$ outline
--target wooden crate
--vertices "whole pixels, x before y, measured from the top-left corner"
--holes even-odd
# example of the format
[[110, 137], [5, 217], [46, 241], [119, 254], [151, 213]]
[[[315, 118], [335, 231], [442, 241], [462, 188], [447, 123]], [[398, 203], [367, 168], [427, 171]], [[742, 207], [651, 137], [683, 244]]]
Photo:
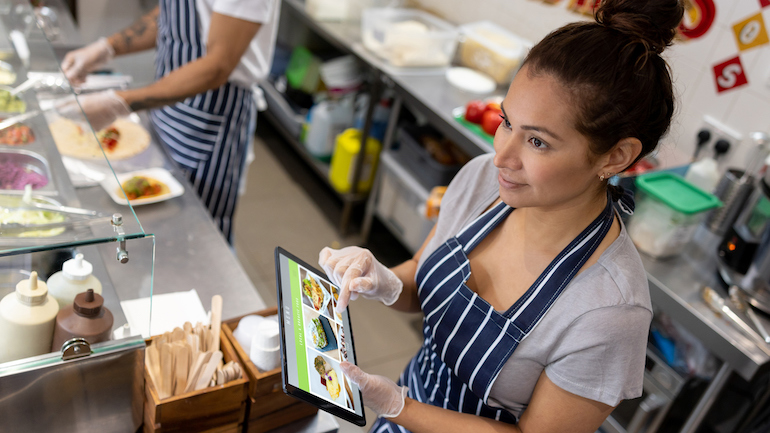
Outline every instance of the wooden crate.
[[[233, 331], [237, 326], [243, 316], [222, 322], [222, 332], [231, 343], [245, 370], [249, 380], [249, 407], [247, 415], [247, 433], [259, 433], [282, 426], [298, 419], [317, 413], [317, 408], [287, 395], [282, 391], [281, 367], [266, 372], [260, 371], [252, 361], [233, 335]], [[252, 313], [265, 317], [277, 314], [277, 307], [272, 307], [258, 312]]]
[[[201, 433], [239, 433], [243, 430], [248, 410], [249, 399], [248, 394], [249, 379], [245, 374], [242, 378], [222, 385], [211, 387], [160, 400], [155, 385], [145, 369], [144, 433], [167, 433], [178, 432]], [[232, 360], [239, 363], [243, 371], [246, 370], [237, 355], [233, 346], [226, 337], [225, 332], [220, 333], [220, 346], [225, 362]], [[152, 339], [146, 340], [148, 345], [152, 344]]]

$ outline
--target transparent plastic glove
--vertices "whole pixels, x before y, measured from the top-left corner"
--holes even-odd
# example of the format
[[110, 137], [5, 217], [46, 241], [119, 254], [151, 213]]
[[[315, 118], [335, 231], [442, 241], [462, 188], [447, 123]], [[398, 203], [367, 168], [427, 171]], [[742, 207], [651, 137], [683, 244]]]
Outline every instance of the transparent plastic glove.
[[108, 126], [118, 118], [127, 116], [131, 113], [131, 109], [122, 98], [116, 94], [114, 90], [108, 90], [100, 92], [87, 94], [78, 96], [77, 101], [73, 98], [66, 98], [66, 100], [56, 106], [56, 110], [62, 115], [69, 118], [76, 119], [80, 118], [80, 108], [86, 116], [92, 128], [96, 131], [100, 130]]
[[393, 272], [376, 260], [369, 250], [354, 246], [336, 250], [326, 247], [319, 253], [319, 264], [333, 282], [340, 287], [341, 291], [337, 304], [337, 312], [343, 312], [350, 300], [355, 300], [358, 294], [368, 299], [378, 300], [387, 305], [391, 305], [397, 301], [403, 289], [403, 283]]
[[74, 85], [82, 84], [85, 80], [87, 74], [105, 64], [115, 56], [114, 50], [105, 37], [100, 39], [82, 48], [68, 52], [63, 59], [61, 66], [62, 70], [69, 81]]
[[360, 388], [363, 395], [364, 404], [379, 415], [385, 418], [391, 418], [399, 416], [404, 407], [408, 388], [404, 386], [399, 386], [391, 380], [385, 377], [366, 373], [356, 366], [344, 360], [340, 365], [345, 375], [355, 384]]

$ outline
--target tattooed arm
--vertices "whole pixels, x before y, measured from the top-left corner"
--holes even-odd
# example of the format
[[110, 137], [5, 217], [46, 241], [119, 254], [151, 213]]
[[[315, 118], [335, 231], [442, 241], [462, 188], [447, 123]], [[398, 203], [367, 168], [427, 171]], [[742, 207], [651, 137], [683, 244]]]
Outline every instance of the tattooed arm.
[[213, 13], [208, 37], [206, 53], [203, 57], [182, 66], [149, 86], [117, 92], [133, 110], [149, 109], [167, 105], [208, 90], [217, 88], [226, 83], [231, 73], [238, 63], [262, 24], [236, 18], [221, 14]]
[[159, 6], [155, 8], [137, 20], [129, 27], [121, 31], [110, 36], [107, 40], [114, 50], [116, 55], [128, 54], [154, 48], [156, 44], [156, 39], [158, 27]]

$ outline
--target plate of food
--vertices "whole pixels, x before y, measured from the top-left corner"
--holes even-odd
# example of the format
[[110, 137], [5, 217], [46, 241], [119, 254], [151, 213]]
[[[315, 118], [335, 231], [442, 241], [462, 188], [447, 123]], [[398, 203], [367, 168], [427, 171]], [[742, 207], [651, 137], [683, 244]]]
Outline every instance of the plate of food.
[[341, 370], [338, 363], [320, 355], [312, 358], [313, 369], [317, 374], [312, 374], [311, 385], [311, 390], [327, 399], [330, 399], [342, 406], [346, 406], [346, 390], [343, 392], [341, 381], [344, 377], [341, 373]]
[[320, 312], [325, 308], [330, 301], [330, 295], [310, 273], [307, 273], [305, 277], [302, 281], [303, 296], [303, 300], [308, 306], [312, 307], [315, 311]]
[[51, 133], [59, 151], [62, 155], [82, 159], [103, 159], [105, 154], [111, 160], [120, 160], [130, 158], [144, 152], [149, 146], [151, 141], [149, 132], [140, 124], [125, 118], [119, 119], [109, 126], [97, 132], [95, 137], [88, 126], [64, 117], [60, 117], [50, 122], [49, 126]]
[[328, 352], [336, 350], [338, 347], [337, 345], [336, 334], [332, 328], [332, 326], [337, 327], [331, 324], [325, 316], [319, 316], [310, 320], [307, 325], [307, 341], [311, 347], [320, 352]]
[[161, 168], [150, 168], [117, 175], [117, 182], [114, 176], [107, 176], [101, 185], [116, 203], [126, 205], [130, 202], [132, 206], [161, 202], [182, 195], [184, 191], [184, 187], [171, 174], [168, 170]]

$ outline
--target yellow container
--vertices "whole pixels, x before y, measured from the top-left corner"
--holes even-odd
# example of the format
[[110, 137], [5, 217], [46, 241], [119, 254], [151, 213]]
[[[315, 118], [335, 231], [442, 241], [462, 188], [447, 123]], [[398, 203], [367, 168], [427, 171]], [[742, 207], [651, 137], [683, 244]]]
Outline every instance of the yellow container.
[[[351, 190], [355, 156], [359, 153], [361, 145], [361, 130], [350, 128], [337, 136], [335, 147], [331, 162], [329, 175], [332, 186], [341, 193], [346, 193]], [[381, 147], [379, 140], [369, 137], [366, 142], [366, 149], [358, 183], [357, 192], [366, 192], [371, 189], [375, 175]]]

